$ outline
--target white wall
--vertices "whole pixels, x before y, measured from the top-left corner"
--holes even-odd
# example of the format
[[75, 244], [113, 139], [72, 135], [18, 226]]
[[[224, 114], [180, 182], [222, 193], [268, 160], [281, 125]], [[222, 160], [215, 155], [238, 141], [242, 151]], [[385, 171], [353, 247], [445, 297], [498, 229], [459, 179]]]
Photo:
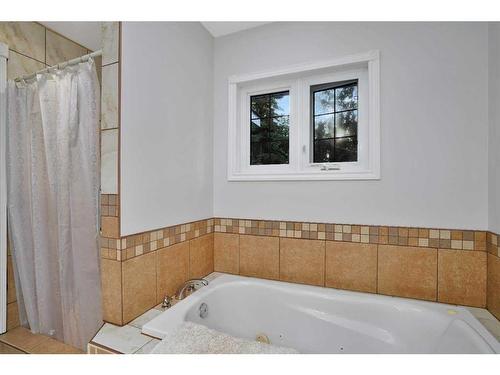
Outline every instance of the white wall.
[[499, 109], [500, 101], [500, 23], [491, 23], [489, 27], [489, 124], [489, 186], [489, 230], [500, 234], [500, 107]]
[[[488, 222], [488, 24], [475, 23], [275, 23], [215, 39], [214, 75], [214, 216], [354, 223], [486, 229]], [[347, 55], [379, 48], [381, 56], [381, 181], [271, 182], [228, 182], [226, 178], [227, 130], [227, 76], [276, 68], [292, 64]]]
[[162, 22], [140, 23], [124, 22], [122, 27], [121, 152], [121, 233], [125, 235], [205, 218], [211, 217], [213, 212], [212, 154], [213, 52], [213, 37], [198, 23]]

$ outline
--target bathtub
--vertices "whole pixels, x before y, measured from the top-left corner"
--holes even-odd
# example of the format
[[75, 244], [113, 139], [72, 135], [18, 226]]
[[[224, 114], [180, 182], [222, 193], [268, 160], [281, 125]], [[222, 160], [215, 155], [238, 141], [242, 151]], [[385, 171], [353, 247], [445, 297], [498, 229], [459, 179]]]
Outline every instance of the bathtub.
[[303, 353], [500, 353], [500, 344], [477, 320], [466, 308], [451, 305], [364, 293], [354, 292], [223, 274], [185, 299], [179, 302], [143, 326], [142, 333], [159, 338], [185, 321], [191, 321], [234, 336], [253, 340], [259, 335], [267, 337], [272, 344], [294, 348]]

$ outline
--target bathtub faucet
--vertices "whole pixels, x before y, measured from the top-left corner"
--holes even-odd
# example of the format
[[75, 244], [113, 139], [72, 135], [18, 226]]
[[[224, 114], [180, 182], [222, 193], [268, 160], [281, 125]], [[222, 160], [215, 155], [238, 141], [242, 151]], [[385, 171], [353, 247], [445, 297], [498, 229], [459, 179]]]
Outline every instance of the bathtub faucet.
[[202, 279], [191, 279], [185, 282], [181, 288], [176, 292], [175, 297], [178, 300], [182, 300], [194, 291], [202, 287], [203, 286], [207, 286], [209, 282], [205, 279], [201, 278]]

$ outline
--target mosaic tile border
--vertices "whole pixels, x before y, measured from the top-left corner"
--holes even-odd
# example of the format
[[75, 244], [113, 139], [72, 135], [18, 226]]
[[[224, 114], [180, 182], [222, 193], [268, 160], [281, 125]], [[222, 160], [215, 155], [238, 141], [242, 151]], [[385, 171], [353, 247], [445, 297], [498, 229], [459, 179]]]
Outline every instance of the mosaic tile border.
[[118, 194], [101, 194], [101, 203], [100, 201], [101, 209], [101, 216], [105, 216], [118, 217], [120, 216], [119, 205], [119, 198]]
[[214, 232], [244, 234], [263, 236], [271, 236], [287, 238], [314, 239], [360, 243], [383, 244], [405, 246], [424, 247], [461, 250], [469, 250], [486, 251], [486, 231], [405, 227], [361, 225], [283, 221], [237, 219], [226, 218], [214, 218]]
[[500, 235], [496, 234], [492, 232], [487, 232], [487, 252], [495, 256], [500, 257]]
[[341, 224], [243, 219], [221, 218], [211, 218], [118, 238], [108, 238], [101, 236], [101, 258], [122, 261], [214, 232], [290, 238], [377, 244], [473, 251], [484, 251], [500, 257], [500, 235], [487, 231], [385, 226]]
[[205, 219], [197, 221], [173, 226], [137, 234], [122, 237], [118, 239], [101, 237], [101, 258], [123, 261], [166, 247], [179, 243], [191, 240], [213, 232], [214, 224], [214, 219]]

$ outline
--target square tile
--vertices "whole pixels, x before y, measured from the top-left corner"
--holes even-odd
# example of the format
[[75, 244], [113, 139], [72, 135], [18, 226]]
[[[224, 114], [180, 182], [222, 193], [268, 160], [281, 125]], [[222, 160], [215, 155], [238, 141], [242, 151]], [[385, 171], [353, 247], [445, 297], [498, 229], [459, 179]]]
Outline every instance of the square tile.
[[494, 255], [488, 254], [487, 275], [487, 282], [488, 286], [487, 291], [487, 307], [490, 312], [500, 321], [500, 258]]
[[237, 274], [239, 273], [239, 234], [214, 233], [214, 270], [216, 271]]
[[163, 312], [157, 309], [153, 308], [152, 308], [129, 323], [132, 326], [138, 328], [142, 330], [143, 325], [144, 325], [154, 318], [161, 314]]
[[84, 352], [79, 349], [64, 343], [56, 340], [52, 338], [48, 338], [41, 343], [30, 350], [30, 354], [84, 354]]
[[118, 129], [113, 129], [111, 130], [107, 130], [101, 131], [101, 190], [103, 194], [118, 194], [118, 152], [119, 136]]
[[189, 268], [189, 274], [190, 278], [201, 278], [213, 272], [214, 270], [214, 243], [213, 234], [209, 234], [189, 241], [190, 245], [189, 257], [190, 261]]
[[31, 351], [35, 347], [48, 340], [50, 338], [42, 335], [34, 334], [27, 329], [23, 327], [17, 327], [1, 335], [0, 336], [0, 340], [14, 347], [27, 352]]
[[68, 39], [50, 30], [46, 30], [46, 64], [50, 65], [50, 66], [64, 62], [87, 54], [87, 49]]
[[296, 239], [280, 238], [280, 280], [291, 282], [323, 286], [324, 282], [325, 254], [325, 241], [317, 240]]
[[45, 62], [45, 28], [40, 24], [33, 22], [0, 22], [0, 41], [8, 45], [10, 50], [13, 50], [40, 62]]
[[0, 342], [0, 355], [3, 354], [26, 354], [26, 352], [20, 350], [15, 348], [12, 346]]
[[145, 345], [135, 352], [133, 353], [136, 354], [151, 354], [151, 353], [156, 346], [157, 345], [162, 341], [154, 338], [152, 338], [150, 342], [146, 343]]
[[153, 307], [157, 304], [156, 265], [157, 252], [152, 252], [128, 260], [122, 263], [123, 319], [124, 325]]
[[118, 62], [119, 58], [119, 22], [102, 22], [102, 64], [107, 65], [113, 63]]
[[119, 218], [117, 217], [101, 217], [101, 234], [103, 237], [117, 239], [120, 237], [119, 228]]
[[102, 83], [101, 106], [101, 129], [111, 129], [119, 127], [118, 119], [119, 119], [118, 113], [119, 105], [119, 73], [118, 64], [113, 64], [102, 67]]
[[92, 341], [98, 344], [124, 354], [131, 354], [142, 348], [146, 344], [152, 340], [152, 338], [141, 334], [141, 330], [133, 326], [127, 325], [120, 327], [107, 323], [106, 322], [93, 339]]
[[404, 297], [435, 301], [437, 297], [437, 250], [428, 248], [407, 247], [384, 245], [379, 245], [378, 252], [378, 293], [383, 294]]
[[326, 286], [341, 289], [375, 293], [377, 289], [377, 245], [373, 244], [364, 244], [327, 242], [326, 247]]
[[7, 77], [9, 80], [17, 78], [24, 75], [34, 73], [45, 68], [44, 64], [38, 61], [32, 59], [23, 55], [17, 53], [13, 51], [9, 51], [9, 58], [7, 66]]
[[157, 294], [156, 301], [158, 302], [162, 301], [165, 295], [173, 296], [183, 283], [189, 279], [189, 242], [184, 242], [161, 249], [157, 253]]
[[120, 325], [122, 324], [122, 287], [121, 262], [107, 259], [101, 259], [101, 292], [103, 315], [103, 319], [108, 322]]
[[279, 237], [274, 237], [245, 235], [240, 237], [240, 273], [241, 275], [265, 278], [270, 279], [279, 279]]
[[485, 307], [486, 303], [486, 290], [487, 260], [485, 252], [476, 252], [439, 249], [438, 254], [438, 301], [445, 303], [481, 307]]

